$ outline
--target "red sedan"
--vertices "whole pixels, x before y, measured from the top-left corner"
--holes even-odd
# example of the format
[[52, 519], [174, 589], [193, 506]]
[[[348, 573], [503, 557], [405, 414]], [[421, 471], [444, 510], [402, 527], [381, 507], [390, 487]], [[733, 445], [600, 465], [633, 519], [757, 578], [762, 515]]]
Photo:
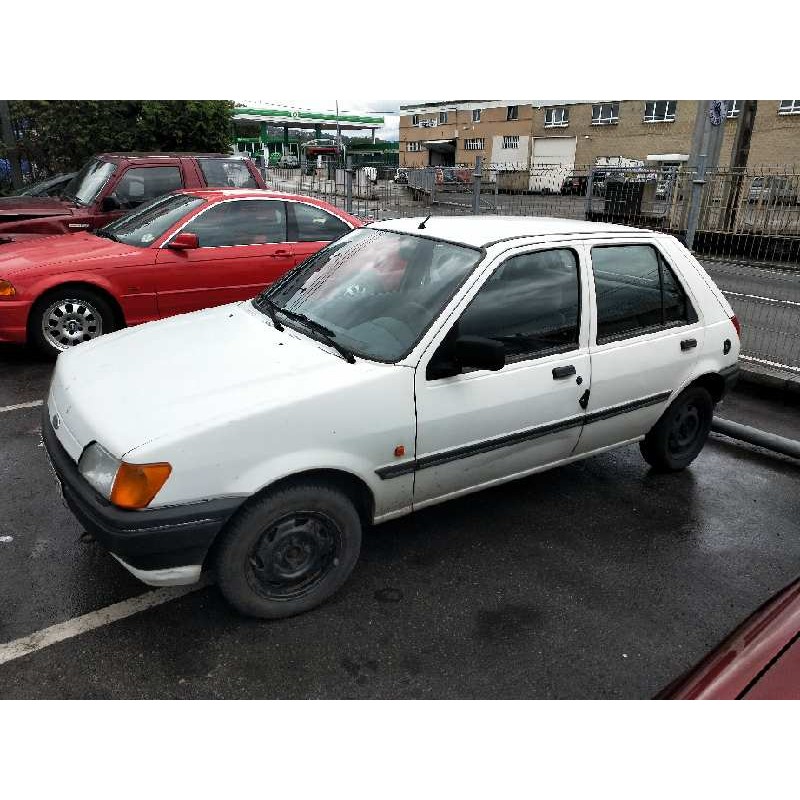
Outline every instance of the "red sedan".
[[289, 269], [362, 223], [355, 217], [314, 198], [259, 190], [209, 189], [177, 192], [157, 199], [92, 234], [81, 233], [0, 243], [0, 342], [30, 342], [50, 355], [121, 327], [253, 297]]

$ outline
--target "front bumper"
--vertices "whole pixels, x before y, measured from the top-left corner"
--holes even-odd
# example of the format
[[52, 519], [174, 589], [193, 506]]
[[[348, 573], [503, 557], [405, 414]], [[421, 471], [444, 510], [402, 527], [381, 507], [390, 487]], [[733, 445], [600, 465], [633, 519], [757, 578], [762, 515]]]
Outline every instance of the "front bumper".
[[27, 340], [27, 322], [31, 304], [26, 300], [13, 300], [1, 299], [0, 304], [0, 342], [23, 343]]
[[180, 585], [194, 582], [199, 578], [201, 566], [210, 546], [217, 534], [240, 505], [243, 498], [224, 498], [177, 506], [139, 510], [124, 510], [113, 505], [95, 491], [80, 474], [77, 466], [57, 439], [45, 404], [42, 422], [43, 440], [52, 465], [61, 485], [65, 502], [83, 526], [127, 568], [140, 579], [153, 585]]

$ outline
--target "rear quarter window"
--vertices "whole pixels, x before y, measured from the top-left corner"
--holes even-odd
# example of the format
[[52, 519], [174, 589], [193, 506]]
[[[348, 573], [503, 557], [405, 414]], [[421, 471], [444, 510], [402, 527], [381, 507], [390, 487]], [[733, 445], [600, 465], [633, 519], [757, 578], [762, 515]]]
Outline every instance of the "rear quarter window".
[[240, 188], [258, 188], [256, 181], [246, 164], [240, 160], [232, 159], [197, 159], [206, 183], [209, 187]]

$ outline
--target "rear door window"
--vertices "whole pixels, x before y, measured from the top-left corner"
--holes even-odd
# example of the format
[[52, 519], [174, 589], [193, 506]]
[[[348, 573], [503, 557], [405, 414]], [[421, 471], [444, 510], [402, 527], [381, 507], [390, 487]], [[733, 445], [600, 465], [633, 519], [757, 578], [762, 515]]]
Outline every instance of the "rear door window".
[[145, 167], [132, 167], [126, 170], [111, 195], [125, 209], [135, 208], [145, 202], [183, 187], [183, 183], [179, 166], [147, 166]]
[[601, 344], [612, 340], [631, 337], [663, 327], [697, 322], [697, 316], [683, 288], [674, 273], [655, 247], [648, 245], [616, 245], [592, 247], [592, 260], [597, 310], [597, 342]]
[[209, 187], [244, 188], [258, 188], [255, 179], [245, 163], [241, 160], [231, 159], [220, 159], [200, 158], [198, 162], [206, 183]]
[[301, 203], [293, 202], [288, 204], [289, 208], [289, 241], [302, 242], [309, 242], [334, 241], [350, 231], [350, 226], [337, 217], [318, 207]]

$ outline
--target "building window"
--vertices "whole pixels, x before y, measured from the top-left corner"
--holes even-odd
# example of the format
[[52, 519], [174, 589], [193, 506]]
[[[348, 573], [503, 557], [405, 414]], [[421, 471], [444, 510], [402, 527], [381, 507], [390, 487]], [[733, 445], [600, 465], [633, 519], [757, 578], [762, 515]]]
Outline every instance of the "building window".
[[519, 145], [519, 136], [503, 136], [503, 149], [518, 149]]
[[592, 105], [592, 125], [617, 124], [619, 119], [619, 102], [613, 103], [601, 103]]
[[569, 123], [569, 109], [562, 107], [553, 107], [545, 109], [545, 127], [567, 127]]
[[420, 117], [419, 119], [419, 114], [416, 114], [412, 116], [412, 125], [416, 127], [419, 123]]
[[739, 100], [726, 100], [726, 118], [732, 119], [738, 117], [740, 112]]
[[443, 111], [439, 112], [439, 124], [443, 124], [447, 123], [448, 119], [448, 112], [446, 111]]
[[484, 150], [484, 138], [473, 138], [464, 140], [464, 150]]
[[408, 152], [419, 152], [421, 148], [420, 147], [420, 142], [413, 141], [407, 143], [407, 148]]
[[659, 122], [675, 122], [677, 100], [661, 100], [659, 101], [647, 101], [645, 107], [644, 122], [654, 123]]
[[516, 105], [512, 105], [507, 107], [507, 121], [518, 120], [519, 116], [519, 107]]
[[480, 122], [481, 118], [481, 109], [473, 109], [472, 112], [472, 121], [473, 123]]
[[800, 100], [781, 100], [778, 112], [780, 114], [800, 114]]

